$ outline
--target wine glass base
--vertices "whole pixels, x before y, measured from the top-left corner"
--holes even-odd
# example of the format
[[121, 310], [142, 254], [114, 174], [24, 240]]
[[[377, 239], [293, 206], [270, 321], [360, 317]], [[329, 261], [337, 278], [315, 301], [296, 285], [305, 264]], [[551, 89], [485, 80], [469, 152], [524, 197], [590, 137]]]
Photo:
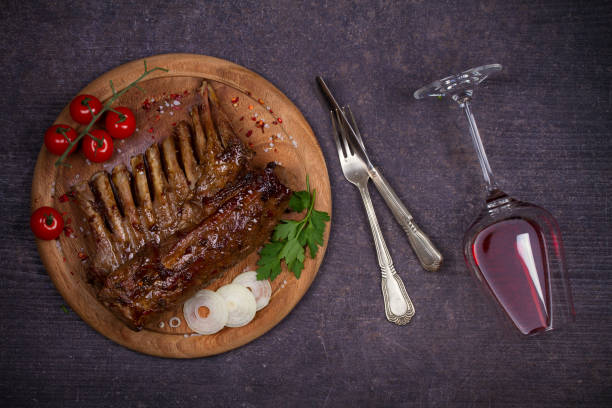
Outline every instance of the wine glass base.
[[470, 100], [473, 93], [474, 87], [482, 82], [490, 75], [501, 70], [502, 66], [499, 64], [490, 64], [473, 68], [466, 70], [459, 74], [449, 76], [431, 83], [421, 88], [414, 92], [415, 99], [421, 99], [427, 96], [440, 97], [450, 95], [452, 99], [461, 104], [465, 103], [465, 101]]

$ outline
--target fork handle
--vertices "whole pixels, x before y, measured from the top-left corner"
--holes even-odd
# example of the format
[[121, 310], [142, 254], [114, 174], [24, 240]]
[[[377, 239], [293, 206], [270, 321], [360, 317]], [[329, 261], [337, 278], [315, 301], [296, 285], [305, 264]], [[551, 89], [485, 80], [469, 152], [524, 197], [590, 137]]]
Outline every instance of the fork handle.
[[423, 268], [428, 271], [435, 272], [440, 268], [443, 258], [441, 254], [424, 232], [415, 224], [413, 217], [403, 204], [389, 184], [377, 168], [374, 167], [369, 170], [370, 176], [398, 223], [401, 225], [408, 237], [409, 242]]
[[411, 300], [407, 293], [402, 280], [396, 272], [389, 252], [385, 242], [378, 222], [367, 186], [367, 181], [363, 186], [359, 186], [360, 191], [372, 232], [375, 244], [379, 266], [381, 270], [381, 281], [385, 312], [387, 320], [398, 325], [404, 325], [408, 323], [414, 315], [415, 311]]

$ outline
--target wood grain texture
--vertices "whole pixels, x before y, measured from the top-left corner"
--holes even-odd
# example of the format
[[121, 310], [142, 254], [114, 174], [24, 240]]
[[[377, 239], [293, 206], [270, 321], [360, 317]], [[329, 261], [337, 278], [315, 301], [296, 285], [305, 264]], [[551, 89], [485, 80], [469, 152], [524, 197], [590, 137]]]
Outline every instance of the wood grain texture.
[[[0, 123], [7, 130], [0, 140], [0, 193], [3, 197], [0, 243], [0, 389], [3, 405], [14, 407], [150, 407], [221, 406], [256, 407], [521, 407], [608, 407], [612, 398], [612, 201], [612, 48], [612, 8], [609, 1], [544, 0], [384, 1], [285, 2], [281, 1], [207, 2], [31, 2], [7, 0], [0, 9], [0, 59], [3, 71]], [[334, 207], [331, 237], [325, 259], [313, 284], [297, 306], [276, 328], [240, 349], [203, 359], [176, 360], [152, 357], [128, 350], [94, 331], [77, 314], [60, 310], [63, 300], [44, 269], [27, 226], [32, 175], [43, 134], [73, 95], [95, 78], [119, 64], [152, 54], [186, 52], [222, 57], [262, 74], [284, 92], [299, 108], [312, 127], [328, 164]], [[522, 340], [507, 330], [465, 268], [460, 239], [482, 205], [481, 176], [464, 117], [451, 103], [413, 100], [413, 91], [436, 78], [491, 61], [503, 64], [504, 72], [491, 78], [475, 97], [473, 109], [497, 181], [512, 195], [551, 210], [563, 231], [577, 314], [576, 325], [554, 335]], [[342, 178], [325, 105], [313, 79], [322, 74], [341, 102], [351, 104], [368, 150], [404, 202], [446, 258], [438, 274], [422, 272], [403, 233], [374, 189], [370, 189], [386, 241], [418, 312], [407, 327], [394, 327], [384, 318], [376, 257], [359, 193]]]
[[[58, 240], [47, 241], [37, 240], [40, 256], [53, 282], [71, 308], [97, 331], [122, 345], [144, 353], [163, 357], [190, 358], [219, 354], [243, 345], [262, 335], [281, 321], [295, 306], [311, 285], [324, 256], [329, 236], [329, 222], [325, 234], [325, 242], [315, 259], [307, 258], [299, 281], [286, 270], [273, 281], [273, 293], [269, 305], [257, 314], [252, 322], [240, 328], [226, 328], [214, 335], [196, 336], [186, 324], [180, 303], [162, 314], [141, 331], [131, 330], [98, 301], [86, 278], [87, 260], [83, 261], [78, 253], [95, 254], [96, 248], [83, 214], [77, 207], [59, 199], [77, 184], [103, 169], [109, 171], [120, 163], [129, 166], [131, 156], [143, 153], [150, 144], [160, 142], [173, 135], [177, 123], [182, 120], [189, 120], [190, 108], [201, 101], [197, 90], [203, 79], [210, 81], [234, 129], [247, 145], [255, 151], [254, 167], [262, 167], [274, 161], [282, 165], [281, 179], [296, 192], [306, 188], [306, 175], [317, 192], [317, 209], [331, 214], [331, 194], [326, 165], [318, 143], [310, 127], [297, 108], [275, 87], [257, 74], [230, 62], [211, 57], [189, 54], [168, 54], [146, 58], [148, 69], [161, 66], [169, 71], [154, 72], [139, 84], [143, 90], [133, 88], [120, 97], [113, 106], [127, 106], [135, 112], [139, 131], [126, 141], [115, 140], [115, 152], [112, 158], [103, 164], [89, 163], [79, 153], [69, 156], [65, 166], [54, 166], [58, 156], [50, 154], [44, 146], [39, 154], [32, 182], [32, 211], [44, 205], [61, 209], [77, 234], [62, 234]], [[118, 66], [89, 84], [78, 93], [96, 95], [103, 103], [113, 95], [109, 84], [111, 80], [118, 93], [144, 72], [144, 59]], [[252, 253], [205, 288], [214, 290], [227, 283], [243, 271], [256, 269], [257, 253]], [[72, 125], [78, 131], [83, 128], [70, 119], [68, 104], [54, 122]], [[169, 325], [173, 317], [179, 317], [180, 324]]]

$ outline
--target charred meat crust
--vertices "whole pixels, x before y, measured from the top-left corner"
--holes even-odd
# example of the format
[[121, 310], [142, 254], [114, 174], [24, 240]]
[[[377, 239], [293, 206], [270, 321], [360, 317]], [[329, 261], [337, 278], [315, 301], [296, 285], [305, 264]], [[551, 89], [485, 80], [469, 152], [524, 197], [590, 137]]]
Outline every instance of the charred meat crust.
[[236, 186], [225, 189], [218, 199], [222, 203], [215, 212], [187, 233], [177, 233], [159, 245], [149, 244], [131, 260], [125, 263], [106, 277], [99, 298], [107, 307], [134, 329], [142, 328], [152, 316], [190, 297], [195, 291], [233, 265], [265, 242], [287, 207], [291, 191], [280, 182], [274, 173], [272, 165], [264, 170], [247, 174]]
[[192, 108], [189, 121], [181, 121], [169, 137], [148, 147], [144, 153], [130, 158], [131, 172], [122, 164], [115, 167], [110, 174], [103, 170], [95, 174], [89, 180], [74, 187], [76, 202], [86, 217], [95, 249], [89, 259], [88, 278], [95, 288], [101, 302], [133, 329], [141, 329], [152, 316], [191, 296], [195, 291], [264, 243], [288, 205], [290, 190], [280, 183], [271, 164], [263, 170], [252, 170], [250, 166], [254, 153], [236, 136], [213, 88], [204, 80], [199, 90], [203, 103]]
[[[219, 202], [218, 193], [241, 178], [248, 170], [253, 154], [236, 135], [221, 108], [213, 88], [205, 81], [199, 89], [204, 101], [191, 110], [191, 125], [185, 121], [179, 122], [175, 132], [159, 144], [155, 143], [148, 147], [145, 152], [130, 159], [131, 174], [123, 164], [115, 167], [110, 176], [105, 170], [94, 174], [89, 182], [84, 182], [74, 187], [77, 204], [86, 216], [98, 254], [90, 258], [91, 281], [96, 282], [129, 259], [148, 243], [160, 243], [177, 232], [191, 229], [212, 212], [211, 206]], [[223, 129], [223, 139], [217, 129]]]

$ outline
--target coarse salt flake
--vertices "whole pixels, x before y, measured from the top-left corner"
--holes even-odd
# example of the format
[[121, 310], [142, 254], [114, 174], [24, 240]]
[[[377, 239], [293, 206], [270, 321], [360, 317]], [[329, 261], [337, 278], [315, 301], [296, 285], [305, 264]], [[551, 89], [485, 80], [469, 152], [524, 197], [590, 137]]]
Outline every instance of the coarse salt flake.
[[180, 101], [176, 100], [174, 100], [173, 104], [176, 106], [180, 105], [181, 103]]

